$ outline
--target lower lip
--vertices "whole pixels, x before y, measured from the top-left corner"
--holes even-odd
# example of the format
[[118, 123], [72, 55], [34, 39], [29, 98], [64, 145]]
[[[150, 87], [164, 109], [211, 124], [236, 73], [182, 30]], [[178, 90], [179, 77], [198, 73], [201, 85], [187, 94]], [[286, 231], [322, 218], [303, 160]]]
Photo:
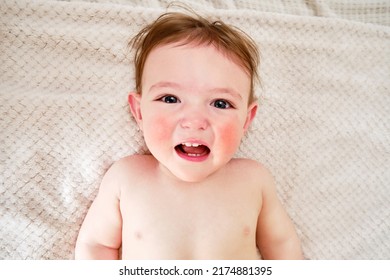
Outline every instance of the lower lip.
[[202, 162], [206, 160], [208, 158], [209, 154], [197, 156], [191, 156], [185, 153], [181, 153], [177, 151], [175, 152], [179, 155], [178, 156], [185, 160], [193, 162]]

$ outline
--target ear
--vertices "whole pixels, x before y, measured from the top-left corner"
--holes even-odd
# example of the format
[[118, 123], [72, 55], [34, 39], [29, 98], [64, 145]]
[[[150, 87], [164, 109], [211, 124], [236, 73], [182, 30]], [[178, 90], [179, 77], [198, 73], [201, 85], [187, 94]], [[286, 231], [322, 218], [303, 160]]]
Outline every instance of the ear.
[[130, 109], [131, 112], [141, 130], [142, 130], [142, 116], [140, 107], [141, 95], [136, 92], [130, 92], [128, 96], [128, 101]]
[[258, 105], [256, 101], [255, 101], [249, 105], [247, 114], [246, 119], [244, 126], [244, 133], [246, 133], [255, 116], [257, 112]]

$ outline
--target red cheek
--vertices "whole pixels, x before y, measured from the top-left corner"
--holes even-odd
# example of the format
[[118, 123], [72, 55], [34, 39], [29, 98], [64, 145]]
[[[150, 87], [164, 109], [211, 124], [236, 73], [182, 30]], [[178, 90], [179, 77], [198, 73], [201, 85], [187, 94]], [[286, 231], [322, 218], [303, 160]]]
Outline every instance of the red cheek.
[[239, 145], [241, 140], [242, 132], [238, 126], [229, 124], [220, 128], [220, 134], [219, 132], [221, 144], [223, 145], [225, 150], [231, 152], [235, 152]]
[[171, 135], [172, 131], [169, 128], [169, 123], [166, 119], [166, 117], [157, 117], [150, 119], [150, 121], [144, 124], [144, 129], [145, 137], [148, 137], [151, 141], [156, 142], [158, 142], [165, 141], [173, 135]]

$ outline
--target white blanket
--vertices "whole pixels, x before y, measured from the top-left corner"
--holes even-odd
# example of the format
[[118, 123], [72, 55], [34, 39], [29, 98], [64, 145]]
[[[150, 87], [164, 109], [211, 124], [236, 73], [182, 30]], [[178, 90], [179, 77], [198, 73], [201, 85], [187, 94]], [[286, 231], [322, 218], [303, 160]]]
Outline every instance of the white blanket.
[[[390, 5], [379, 1], [364, 2], [306, 1], [188, 1], [200, 13], [221, 19], [244, 30], [256, 40], [262, 52], [261, 73], [263, 87], [257, 89], [261, 104], [259, 112], [248, 136], [244, 139], [237, 156], [246, 156], [263, 162], [270, 168], [277, 181], [279, 196], [295, 224], [301, 240], [305, 257], [309, 259], [390, 259]], [[127, 40], [143, 26], [165, 11], [166, 2], [148, 1], [105, 1], [81, 2], [5, 0], [0, 2], [0, 259], [72, 259], [78, 231], [88, 209], [96, 194], [101, 178], [113, 162], [126, 155], [146, 152], [145, 145], [127, 108], [127, 93], [134, 88], [132, 56], [126, 49]]]

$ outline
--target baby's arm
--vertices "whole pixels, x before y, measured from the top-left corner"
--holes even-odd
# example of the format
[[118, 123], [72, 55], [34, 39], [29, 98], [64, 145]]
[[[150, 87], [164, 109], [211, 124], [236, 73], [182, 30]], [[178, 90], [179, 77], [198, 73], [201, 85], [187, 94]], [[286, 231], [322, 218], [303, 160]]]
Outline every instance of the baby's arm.
[[264, 259], [303, 259], [302, 249], [301, 251], [300, 241], [297, 235], [293, 224], [283, 207], [277, 196], [274, 180], [267, 170], [265, 173], [265, 183], [262, 191], [263, 197], [262, 208], [258, 219], [257, 238], [257, 244], [261, 254]]
[[119, 259], [119, 249], [121, 245], [122, 220], [120, 211], [119, 200], [120, 192], [119, 185], [117, 182], [119, 178], [117, 168], [114, 164], [106, 174], [103, 179], [97, 196], [91, 206], [86, 216], [79, 233], [75, 250], [75, 259]]

